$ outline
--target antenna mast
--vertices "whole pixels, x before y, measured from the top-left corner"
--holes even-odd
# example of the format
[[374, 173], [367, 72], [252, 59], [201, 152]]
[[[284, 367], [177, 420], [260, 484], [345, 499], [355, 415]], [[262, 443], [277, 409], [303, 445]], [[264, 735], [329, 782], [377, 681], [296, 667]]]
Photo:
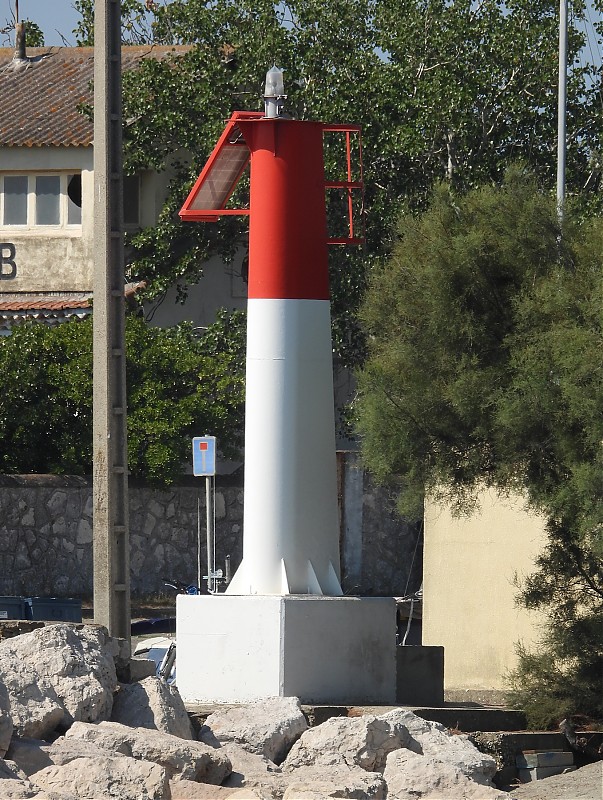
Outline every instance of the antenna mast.
[[559, 74], [558, 97], [558, 144], [557, 179], [557, 211], [560, 222], [562, 222], [565, 198], [566, 147], [566, 117], [567, 95], [567, 54], [568, 4], [567, 0], [560, 0], [559, 37]]

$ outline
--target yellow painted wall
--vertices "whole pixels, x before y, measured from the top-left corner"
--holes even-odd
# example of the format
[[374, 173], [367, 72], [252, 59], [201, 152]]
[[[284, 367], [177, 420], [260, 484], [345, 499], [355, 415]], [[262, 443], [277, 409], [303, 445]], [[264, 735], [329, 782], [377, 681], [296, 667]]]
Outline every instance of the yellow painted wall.
[[523, 499], [518, 496], [504, 498], [489, 490], [480, 495], [480, 510], [469, 517], [454, 518], [449, 508], [429, 501], [425, 508], [424, 584], [423, 589], [423, 644], [428, 645], [443, 645], [445, 649], [445, 690], [499, 690], [504, 688], [504, 673], [516, 665], [515, 643], [519, 640], [529, 643], [538, 639], [538, 616], [514, 605], [517, 591], [513, 584], [514, 573], [525, 576], [531, 572], [535, 558], [542, 549], [546, 540], [543, 519], [526, 511]]

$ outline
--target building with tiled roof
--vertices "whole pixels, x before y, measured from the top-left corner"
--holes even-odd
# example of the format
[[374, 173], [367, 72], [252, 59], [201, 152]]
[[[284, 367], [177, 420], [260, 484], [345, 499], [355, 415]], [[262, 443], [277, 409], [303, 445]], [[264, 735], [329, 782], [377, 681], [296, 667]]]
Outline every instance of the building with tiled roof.
[[[35, 318], [53, 324], [75, 316], [79, 318], [89, 315], [93, 271], [93, 123], [84, 109], [93, 103], [92, 86], [94, 62], [94, 48], [28, 48], [24, 58], [15, 58], [14, 48], [0, 48], [0, 334], [8, 332], [13, 325], [24, 319]], [[124, 179], [125, 226], [130, 228], [153, 224], [158, 212], [166, 177], [149, 172]], [[143, 58], [164, 58], [179, 54], [184, 47], [128, 46], [122, 52], [123, 69], [132, 69]]]

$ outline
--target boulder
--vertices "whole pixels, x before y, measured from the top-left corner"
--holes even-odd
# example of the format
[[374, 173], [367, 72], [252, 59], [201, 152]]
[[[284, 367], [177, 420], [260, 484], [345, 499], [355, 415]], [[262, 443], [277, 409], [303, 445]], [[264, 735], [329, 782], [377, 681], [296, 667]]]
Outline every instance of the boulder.
[[283, 800], [326, 800], [326, 798], [353, 798], [357, 800], [384, 800], [387, 796], [387, 786], [381, 774], [367, 771], [359, 766], [348, 765], [340, 755], [326, 754], [316, 760], [312, 766], [301, 767], [288, 774], [288, 784], [283, 796]]
[[4, 800], [28, 800], [31, 798], [41, 798], [41, 792], [28, 781], [17, 778], [10, 778], [0, 778], [0, 797]]
[[265, 800], [265, 796], [249, 788], [230, 788], [214, 786], [184, 780], [170, 783], [171, 795], [171, 800]]
[[49, 765], [62, 766], [78, 758], [105, 758], [108, 754], [117, 756], [120, 755], [132, 757], [132, 752], [130, 747], [125, 744], [110, 751], [93, 742], [76, 739], [68, 739], [64, 737], [60, 737], [50, 746], [47, 752], [50, 761]]
[[278, 697], [217, 711], [207, 717], [205, 725], [201, 728], [199, 739], [209, 744], [233, 742], [249, 752], [264, 756], [276, 764], [281, 763], [294, 743], [308, 727], [298, 699], [293, 697]]
[[11, 760], [5, 759], [0, 759], [0, 779], [26, 779], [27, 775], [22, 771], [16, 763]]
[[509, 795], [468, 778], [463, 769], [447, 761], [438, 760], [434, 755], [421, 755], [410, 750], [402, 749], [389, 754], [383, 775], [388, 787], [388, 800], [437, 800], [509, 800]]
[[7, 752], [6, 757], [15, 763], [25, 776], [29, 776], [53, 763], [50, 757], [49, 752], [52, 746], [47, 742], [42, 740], [23, 738], [17, 736], [13, 736], [10, 746]]
[[408, 731], [404, 726], [396, 721], [370, 715], [354, 718], [334, 717], [317, 726], [306, 731], [292, 748], [283, 765], [285, 772], [316, 764], [324, 754], [336, 754], [349, 766], [358, 766], [370, 772], [383, 771], [388, 753], [406, 746], [410, 740]]
[[137, 683], [121, 685], [114, 702], [111, 718], [112, 721], [128, 726], [159, 730], [187, 740], [194, 739], [192, 727], [183, 702], [176, 688], [155, 677], [149, 677]]
[[491, 785], [491, 779], [496, 771], [496, 760], [491, 756], [480, 752], [464, 734], [453, 734], [440, 723], [424, 720], [413, 713], [402, 709], [394, 709], [378, 718], [393, 725], [405, 726], [411, 736], [406, 748], [423, 755], [429, 755], [443, 762], [447, 762], [460, 769], [465, 775], [486, 785]]
[[187, 741], [173, 735], [154, 730], [133, 728], [113, 722], [103, 722], [96, 724], [75, 723], [66, 733], [63, 739], [63, 743], [79, 740], [93, 744], [110, 754], [122, 754], [161, 765], [170, 779], [174, 777], [217, 785], [221, 784], [231, 771], [230, 761], [219, 749], [215, 749], [196, 741]]
[[4, 684], [0, 681], [0, 758], [3, 758], [9, 747], [13, 731], [13, 724], [10, 709], [10, 700], [8, 692]]
[[281, 798], [286, 786], [282, 773], [282, 769], [264, 756], [248, 752], [233, 742], [223, 745], [222, 750], [230, 760], [232, 767], [232, 772], [223, 783], [224, 787], [253, 789], [263, 798]]
[[116, 683], [115, 665], [108, 636], [103, 628], [85, 625], [79, 626], [59, 624], [44, 627], [8, 640], [0, 641], [0, 683], [4, 683], [8, 691], [10, 703], [10, 712], [15, 730], [20, 736], [43, 739], [58, 727], [68, 727], [74, 720], [92, 722], [110, 717]]
[[0, 797], [3, 800], [28, 800], [33, 797], [36, 800], [76, 800], [76, 798], [63, 792], [45, 792], [41, 790], [28, 780], [26, 775], [12, 762], [0, 759]]
[[60, 766], [53, 765], [42, 770], [34, 776], [35, 785], [47, 791], [69, 792], [81, 800], [115, 800], [166, 800], [169, 796], [169, 785], [166, 771], [158, 764], [126, 757], [105, 755], [105, 757], [79, 758]]

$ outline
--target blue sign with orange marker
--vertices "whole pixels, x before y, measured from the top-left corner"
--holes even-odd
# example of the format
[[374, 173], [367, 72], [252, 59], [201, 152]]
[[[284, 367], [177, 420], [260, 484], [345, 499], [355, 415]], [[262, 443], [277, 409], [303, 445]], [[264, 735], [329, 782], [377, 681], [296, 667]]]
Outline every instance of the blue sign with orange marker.
[[193, 449], [193, 476], [211, 476], [215, 475], [216, 459], [216, 437], [212, 436], [205, 436], [203, 437], [194, 437], [192, 441]]

